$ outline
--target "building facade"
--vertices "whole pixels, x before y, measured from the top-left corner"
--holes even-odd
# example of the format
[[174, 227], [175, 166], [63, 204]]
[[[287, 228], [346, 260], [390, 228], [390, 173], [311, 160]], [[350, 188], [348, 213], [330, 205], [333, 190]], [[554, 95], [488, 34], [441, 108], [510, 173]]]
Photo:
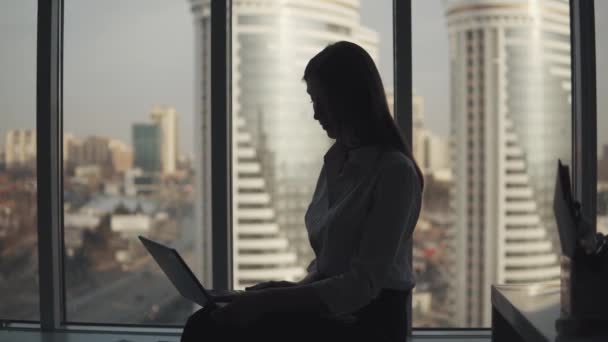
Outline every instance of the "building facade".
[[452, 190], [451, 205], [455, 219], [453, 251], [455, 263], [452, 288], [452, 308], [456, 326], [485, 327], [490, 326], [490, 286], [497, 283], [510, 284], [543, 282], [559, 280], [555, 222], [552, 210], [553, 189], [557, 159], [570, 161], [570, 109], [571, 103], [569, 13], [569, 5], [567, 0], [467, 0], [454, 0], [446, 2], [449, 41], [451, 77], [452, 153], [455, 185]]
[[178, 156], [178, 114], [174, 108], [166, 106], [155, 106], [151, 112], [151, 120], [158, 125], [160, 129], [161, 139], [160, 150], [161, 168], [162, 174], [172, 174], [176, 172], [176, 167]]
[[125, 143], [119, 140], [115, 139], [110, 139], [108, 146], [110, 150], [111, 154], [111, 161], [112, 167], [114, 172], [121, 174], [132, 168], [133, 164], [133, 151], [131, 147]]
[[21, 167], [34, 168], [36, 163], [36, 134], [35, 130], [23, 129], [19, 130], [10, 130], [6, 132], [4, 147], [4, 159], [6, 168], [16, 168]]
[[424, 97], [415, 94], [412, 99], [413, 131], [413, 139], [412, 144], [413, 154], [418, 164], [425, 175], [432, 175], [438, 172], [443, 171], [448, 169], [450, 160], [449, 151], [449, 147], [447, 141], [430, 130], [425, 126]]
[[134, 149], [134, 166], [139, 168], [148, 173], [156, 173], [161, 172], [162, 163], [161, 162], [161, 149], [162, 139], [160, 126], [156, 124], [144, 123], [139, 123], [132, 126], [132, 138]]

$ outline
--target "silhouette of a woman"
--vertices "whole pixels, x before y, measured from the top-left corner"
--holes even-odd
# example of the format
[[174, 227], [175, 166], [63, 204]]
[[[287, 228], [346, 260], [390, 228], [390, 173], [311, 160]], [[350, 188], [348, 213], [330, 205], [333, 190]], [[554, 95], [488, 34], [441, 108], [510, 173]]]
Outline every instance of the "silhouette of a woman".
[[326, 154], [313, 197], [305, 216], [306, 227], [316, 258], [309, 264], [307, 277], [297, 282], [274, 281], [257, 284], [220, 309], [201, 309], [190, 317], [182, 335], [182, 341], [189, 342], [214, 334], [223, 340], [298, 341], [405, 341], [407, 333], [407, 300], [414, 285], [410, 256], [413, 232], [420, 212], [423, 177], [408, 147], [391, 117], [380, 75], [372, 59], [364, 49], [354, 43], [342, 41], [328, 46], [309, 61], [303, 76], [314, 108], [314, 117], [335, 142]]

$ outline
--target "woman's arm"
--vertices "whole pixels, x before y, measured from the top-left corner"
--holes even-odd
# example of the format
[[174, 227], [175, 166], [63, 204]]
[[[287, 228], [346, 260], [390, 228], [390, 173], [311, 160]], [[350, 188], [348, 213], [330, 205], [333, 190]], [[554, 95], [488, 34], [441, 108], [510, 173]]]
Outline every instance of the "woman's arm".
[[319, 280], [320, 278], [316, 272], [312, 273], [313, 272], [309, 273], [303, 278], [294, 284], [297, 286], [300, 286], [310, 284]]
[[262, 282], [246, 288], [246, 291], [257, 291], [272, 288], [279, 288], [298, 286], [309, 284], [315, 282], [321, 278], [317, 270], [316, 264], [316, 260], [313, 260], [307, 268], [307, 273], [305, 277], [300, 280], [296, 282], [288, 281], [272, 281]]
[[310, 263], [306, 270], [307, 270], [307, 273], [305, 277], [296, 283], [298, 285], [304, 285], [312, 283], [321, 279], [320, 275], [318, 271], [316, 259], [313, 259]]

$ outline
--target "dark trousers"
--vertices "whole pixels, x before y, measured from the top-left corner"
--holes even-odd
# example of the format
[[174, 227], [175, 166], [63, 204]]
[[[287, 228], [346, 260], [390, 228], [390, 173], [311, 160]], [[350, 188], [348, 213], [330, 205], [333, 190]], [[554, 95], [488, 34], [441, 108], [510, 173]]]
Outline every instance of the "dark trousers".
[[266, 314], [247, 328], [240, 328], [228, 326], [219, 326], [209, 315], [215, 309], [207, 308], [201, 309], [190, 316], [184, 328], [181, 339], [182, 342], [231, 341], [241, 342], [246, 340], [270, 342], [279, 341], [347, 341], [351, 342], [360, 341], [389, 342], [398, 341], [402, 342], [406, 341], [407, 331], [407, 319], [406, 315], [407, 301], [410, 291], [383, 290], [379, 296], [368, 305], [354, 314], [354, 319], [331, 318], [309, 313], [291, 312], [279, 312]]

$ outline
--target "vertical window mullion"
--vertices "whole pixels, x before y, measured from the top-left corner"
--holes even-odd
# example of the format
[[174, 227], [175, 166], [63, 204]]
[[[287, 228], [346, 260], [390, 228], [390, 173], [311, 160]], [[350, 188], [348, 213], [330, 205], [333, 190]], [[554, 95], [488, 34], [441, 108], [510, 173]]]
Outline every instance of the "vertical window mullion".
[[573, 181], [575, 198], [581, 203], [582, 212], [586, 219], [590, 221], [595, 229], [596, 222], [597, 170], [597, 109], [596, 86], [595, 27], [594, 0], [570, 0], [571, 27], [572, 81], [573, 86], [572, 101], [572, 129]]
[[37, 148], [38, 234], [40, 317], [42, 331], [57, 330], [64, 320], [63, 271], [62, 266], [63, 244], [62, 221], [62, 78], [63, 0], [38, 0], [37, 54], [37, 93], [36, 97], [37, 127]]
[[[412, 147], [412, 58], [412, 36], [411, 13], [411, 0], [393, 0], [393, 17], [394, 57], [393, 61], [394, 65], [394, 97], [395, 109], [394, 107], [395, 118], [410, 148]], [[411, 334], [412, 328], [412, 295], [410, 295], [407, 304], [408, 334]], [[413, 247], [411, 243], [409, 247], [410, 259], [411, 263], [413, 252]]]
[[229, 289], [232, 285], [232, 229], [231, 210], [232, 206], [231, 165], [232, 160], [231, 143], [230, 76], [231, 55], [230, 50], [230, 0], [211, 0], [211, 7], [211, 121], [211, 201], [212, 261], [212, 286], [216, 289]]

